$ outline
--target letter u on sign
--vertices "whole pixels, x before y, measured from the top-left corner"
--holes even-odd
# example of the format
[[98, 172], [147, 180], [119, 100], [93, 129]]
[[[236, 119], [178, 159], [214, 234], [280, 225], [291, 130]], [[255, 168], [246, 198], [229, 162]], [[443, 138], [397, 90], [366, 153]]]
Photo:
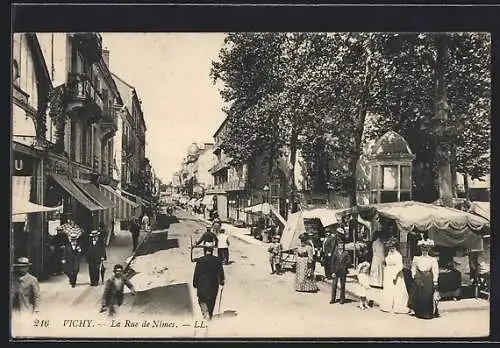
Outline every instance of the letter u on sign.
[[21, 171], [23, 168], [23, 161], [22, 159], [18, 159], [14, 161], [14, 166], [15, 170]]

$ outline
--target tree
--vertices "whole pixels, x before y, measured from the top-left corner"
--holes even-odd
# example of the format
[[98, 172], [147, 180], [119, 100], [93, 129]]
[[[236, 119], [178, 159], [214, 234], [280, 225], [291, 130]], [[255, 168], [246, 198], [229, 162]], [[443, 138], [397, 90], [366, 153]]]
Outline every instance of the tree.
[[[413, 184], [417, 199], [431, 201], [437, 199], [439, 190], [438, 180], [438, 169], [444, 162], [450, 161], [453, 181], [458, 170], [463, 173], [474, 172], [475, 177], [483, 176], [489, 169], [489, 111], [490, 89], [489, 64], [489, 39], [487, 35], [474, 33], [454, 33], [446, 35], [446, 48], [447, 62], [442, 64], [441, 83], [441, 99], [445, 96], [446, 103], [441, 103], [448, 115], [447, 122], [435, 117], [438, 100], [436, 90], [438, 55], [438, 36], [429, 34], [418, 34], [392, 35], [385, 48], [385, 54], [393, 72], [383, 80], [379, 95], [374, 99], [370, 110], [379, 116], [375, 122], [377, 126], [367, 130], [367, 137], [378, 138], [388, 129], [392, 129], [404, 136], [416, 156], [416, 166], [414, 166], [414, 178], [421, 178]], [[421, 180], [426, 176], [430, 180]]]

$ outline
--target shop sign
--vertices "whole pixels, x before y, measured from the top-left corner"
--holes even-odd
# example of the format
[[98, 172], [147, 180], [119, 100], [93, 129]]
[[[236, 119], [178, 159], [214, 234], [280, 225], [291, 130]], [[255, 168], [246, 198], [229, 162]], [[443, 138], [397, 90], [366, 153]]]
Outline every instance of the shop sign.
[[13, 157], [13, 175], [16, 176], [33, 176], [34, 161], [33, 157], [22, 153], [16, 152], [14, 152]]

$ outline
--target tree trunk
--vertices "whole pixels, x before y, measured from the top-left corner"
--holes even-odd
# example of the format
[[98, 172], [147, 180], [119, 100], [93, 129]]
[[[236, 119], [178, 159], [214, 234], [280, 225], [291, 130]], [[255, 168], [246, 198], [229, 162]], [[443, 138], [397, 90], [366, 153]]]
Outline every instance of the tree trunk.
[[458, 191], [457, 193], [458, 188], [457, 181], [457, 177], [456, 156], [456, 146], [455, 144], [451, 144], [450, 149], [450, 162], [451, 178], [452, 192], [453, 198], [457, 198], [458, 196]]
[[[448, 59], [448, 53], [447, 38], [444, 36], [439, 36], [437, 40], [437, 52], [435, 78], [436, 78], [436, 95], [435, 108], [436, 118], [441, 121], [441, 135], [444, 131], [445, 127], [447, 127], [448, 113], [445, 79], [445, 71]], [[441, 142], [440, 141], [437, 149], [438, 161], [437, 165], [439, 192], [440, 197], [444, 205], [450, 207], [453, 205], [452, 182], [450, 164], [450, 158], [448, 144]]]
[[295, 181], [295, 171], [296, 159], [297, 147], [298, 135], [296, 130], [292, 130], [291, 140], [290, 145], [290, 167], [289, 176], [290, 188], [289, 192], [290, 196], [289, 197], [289, 201], [291, 205], [291, 213], [295, 213], [297, 211], [296, 192], [297, 191]]
[[468, 179], [468, 174], [466, 173], [464, 173], [464, 183], [465, 199], [469, 200], [470, 198], [469, 186]]

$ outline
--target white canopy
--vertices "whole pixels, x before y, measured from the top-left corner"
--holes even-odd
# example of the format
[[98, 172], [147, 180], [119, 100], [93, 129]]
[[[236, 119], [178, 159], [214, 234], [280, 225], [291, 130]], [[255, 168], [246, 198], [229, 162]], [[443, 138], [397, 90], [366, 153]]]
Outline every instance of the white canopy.
[[265, 203], [261, 203], [253, 206], [247, 207], [243, 209], [243, 212], [248, 213], [258, 214], [260, 213], [264, 214], [268, 214], [268, 212], [273, 213], [277, 218], [283, 225], [286, 225], [286, 220], [275, 210], [273, 206], [266, 202]]
[[471, 212], [484, 218], [490, 221], [490, 202], [485, 202], [473, 201], [471, 206], [470, 211]]
[[44, 212], [55, 211], [59, 210], [63, 208], [63, 206], [52, 207], [48, 207], [19, 199], [14, 198], [12, 206], [12, 215], [20, 215], [28, 213]]
[[317, 208], [315, 209], [307, 210], [303, 210], [303, 218], [313, 219], [314, 218], [319, 218], [324, 227], [334, 224], [341, 223], [341, 220], [337, 217], [337, 213], [341, 212], [339, 210], [324, 208]]

